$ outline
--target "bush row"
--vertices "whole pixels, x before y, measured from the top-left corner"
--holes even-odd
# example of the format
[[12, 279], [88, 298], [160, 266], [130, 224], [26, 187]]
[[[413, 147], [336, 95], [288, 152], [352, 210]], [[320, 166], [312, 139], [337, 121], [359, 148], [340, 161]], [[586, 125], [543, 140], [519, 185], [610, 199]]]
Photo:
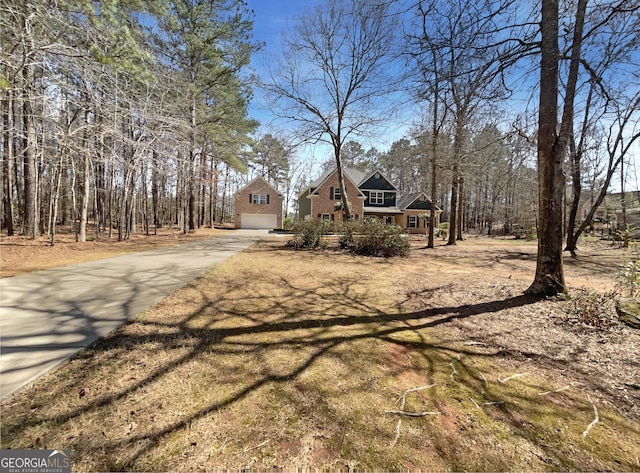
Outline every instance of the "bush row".
[[341, 223], [322, 221], [309, 221], [293, 223], [290, 229], [295, 235], [287, 244], [297, 248], [317, 248], [323, 244], [322, 235], [338, 234], [340, 246], [356, 254], [368, 256], [389, 257], [407, 255], [410, 249], [410, 245], [407, 233], [399, 225], [386, 225], [380, 220], [375, 218]]

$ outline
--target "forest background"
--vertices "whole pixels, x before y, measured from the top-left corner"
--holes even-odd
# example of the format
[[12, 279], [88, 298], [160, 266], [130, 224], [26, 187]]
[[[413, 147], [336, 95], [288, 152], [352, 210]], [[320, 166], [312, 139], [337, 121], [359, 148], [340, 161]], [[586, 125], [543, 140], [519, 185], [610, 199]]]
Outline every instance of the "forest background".
[[[232, 220], [233, 193], [256, 175], [263, 175], [286, 195], [286, 211], [295, 216], [297, 193], [324, 168], [340, 164], [365, 170], [381, 168], [403, 193], [423, 191], [430, 195], [451, 223], [452, 233], [534, 232], [539, 208], [536, 157], [541, 40], [541, 10], [531, 2], [461, 0], [444, 5], [427, 1], [377, 2], [315, 2], [266, 4], [236, 0], [193, 0], [180, 2], [112, 0], [96, 3], [67, 0], [56, 2], [3, 2], [1, 16], [0, 87], [2, 91], [2, 227], [8, 234], [49, 235], [55, 244], [56, 225], [71, 226], [80, 242], [87, 240], [87, 222], [95, 222], [96, 239], [105, 236], [126, 240], [133, 233], [173, 225], [184, 232]], [[596, 202], [610, 190], [638, 189], [634, 163], [638, 152], [640, 7], [636, 1], [607, 2], [565, 1], [558, 5], [558, 80], [561, 102], [571, 105], [573, 118], [563, 161], [565, 232], [574, 238], [587, 228], [595, 215], [579, 215], [579, 205], [590, 199]], [[578, 54], [574, 54], [577, 26], [581, 29]]]

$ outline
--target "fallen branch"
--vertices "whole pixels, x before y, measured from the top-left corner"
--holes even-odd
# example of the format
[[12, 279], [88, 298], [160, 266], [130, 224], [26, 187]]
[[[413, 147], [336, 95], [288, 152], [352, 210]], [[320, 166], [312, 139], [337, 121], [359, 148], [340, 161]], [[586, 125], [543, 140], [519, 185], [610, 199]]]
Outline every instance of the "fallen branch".
[[398, 421], [396, 427], [396, 433], [394, 438], [390, 445], [391, 448], [393, 448], [396, 444], [398, 440], [400, 435], [401, 419], [398, 419]]
[[453, 380], [454, 378], [454, 376], [458, 373], [454, 365], [455, 364], [457, 360], [453, 360], [455, 361], [449, 363], [452, 369], [452, 371], [450, 375]]
[[441, 413], [436, 411], [414, 412], [410, 412], [399, 410], [389, 410], [384, 413], [402, 415], [412, 417], [421, 417], [429, 415], [434, 415], [439, 414]]
[[[426, 385], [412, 388], [405, 390], [398, 400], [401, 401], [400, 410], [398, 411], [386, 411], [386, 413], [404, 413], [404, 415], [412, 416], [412, 413], [405, 413], [404, 409], [406, 401], [407, 394], [427, 389], [435, 386], [435, 382], [434, 384]], [[399, 419], [396, 426], [396, 433], [394, 438], [390, 445], [392, 449], [396, 444], [399, 438], [400, 434], [401, 423], [401, 419]]]
[[465, 347], [466, 346], [477, 346], [486, 347], [487, 345], [487, 344], [480, 342], [474, 341], [464, 342]]
[[503, 384], [512, 379], [528, 375], [528, 373], [523, 373], [519, 374], [515, 374], [511, 376], [509, 376], [503, 379], [502, 380], [499, 374], [498, 378], [498, 382], [501, 384]]
[[474, 405], [479, 409], [481, 409], [480, 405], [471, 397], [468, 398], [474, 403]]
[[538, 395], [543, 396], [554, 393], [560, 392], [570, 388], [572, 385], [570, 384], [555, 390], [538, 393]]
[[499, 405], [504, 404], [504, 401], [496, 401], [492, 402], [486, 402], [482, 404], [482, 406], [486, 406]]
[[593, 426], [595, 426], [599, 421], [599, 416], [598, 411], [596, 405], [592, 402], [590, 398], [588, 397], [589, 402], [592, 404], [594, 411], [595, 418], [594, 419], [588, 426], [584, 432], [583, 433], [583, 437], [587, 438], [586, 437]]
[[269, 442], [269, 439], [268, 439], [253, 447], [246, 447], [242, 450], [245, 452], [248, 452], [259, 448], [265, 445]]
[[433, 383], [435, 384], [426, 385], [418, 387], [411, 388], [405, 391], [402, 396], [403, 400], [405, 399], [407, 394], [414, 392], [423, 390], [431, 388], [435, 386], [437, 384]]
[[488, 388], [488, 382], [485, 376], [482, 372], [480, 372], [480, 376], [481, 376], [484, 382], [485, 388]]

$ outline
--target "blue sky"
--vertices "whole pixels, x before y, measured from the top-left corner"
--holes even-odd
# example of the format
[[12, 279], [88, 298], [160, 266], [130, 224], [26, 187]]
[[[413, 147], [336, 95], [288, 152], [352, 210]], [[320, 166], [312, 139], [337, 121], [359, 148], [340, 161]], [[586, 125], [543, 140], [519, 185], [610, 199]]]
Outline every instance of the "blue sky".
[[[282, 32], [293, 25], [297, 17], [323, 0], [246, 0], [249, 9], [254, 11], [254, 40], [265, 43], [263, 50], [253, 56], [252, 65], [258, 75], [261, 75], [261, 65], [264, 60], [264, 55], [279, 52]], [[249, 109], [250, 116], [260, 121], [263, 126], [259, 133], [269, 133], [273, 131], [268, 124], [275, 118], [262, 104], [259, 90], [254, 89], [254, 99]], [[374, 145], [379, 151], [384, 151], [390, 147], [391, 143], [403, 137], [408, 127], [404, 125], [393, 126], [381, 133], [380, 140], [374, 143], [362, 142], [363, 147], [367, 149]], [[326, 159], [332, 156], [332, 151], [327, 146], [319, 144], [315, 146], [308, 146], [300, 150], [300, 154], [304, 155], [317, 166]]]
[[[277, 52], [280, 47], [282, 31], [290, 27], [295, 23], [295, 18], [309, 8], [322, 0], [246, 0], [249, 9], [254, 11], [254, 40], [266, 43], [262, 52], [254, 55], [252, 63], [256, 73], [260, 75], [260, 65], [264, 62], [263, 53]], [[260, 130], [261, 134], [273, 132], [268, 125], [274, 117], [269, 111], [264, 109], [261, 103], [259, 90], [254, 90], [255, 97], [249, 109], [250, 116], [260, 121], [263, 126]], [[380, 142], [373, 144], [381, 151], [386, 151], [392, 142], [405, 136], [409, 128], [409, 124], [399, 124], [386, 131], [386, 136], [381, 136]], [[299, 151], [305, 155], [312, 165], [318, 165], [332, 155], [330, 150], [322, 146], [314, 147], [309, 146]], [[630, 154], [637, 159], [640, 154], [640, 143], [636, 143]], [[638, 183], [628, 181], [628, 188], [637, 188]], [[614, 182], [611, 191], [620, 186]], [[362, 143], [366, 150], [371, 145], [367, 143]]]

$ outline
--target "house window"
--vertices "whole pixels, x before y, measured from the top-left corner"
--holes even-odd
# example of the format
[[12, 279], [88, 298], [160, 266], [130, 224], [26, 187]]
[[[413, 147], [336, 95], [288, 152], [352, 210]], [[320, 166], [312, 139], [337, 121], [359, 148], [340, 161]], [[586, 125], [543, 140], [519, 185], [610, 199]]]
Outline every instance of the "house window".
[[370, 204], [374, 205], [379, 204], [379, 205], [384, 204], [384, 192], [381, 192], [371, 191], [369, 195], [369, 198]]
[[337, 200], [341, 200], [341, 192], [340, 187], [334, 187], [336, 188], [331, 188], [333, 193], [332, 199]]
[[262, 194], [252, 194], [252, 197], [251, 202], [254, 204], [261, 204], [263, 205], [268, 204], [269, 200], [268, 195]]
[[329, 220], [327, 221], [331, 220], [331, 214], [325, 213], [323, 214], [321, 214], [321, 220]]
[[412, 215], [408, 216], [407, 225], [408, 228], [418, 228], [418, 217], [416, 216], [410, 216]]
[[392, 216], [386, 216], [385, 219], [385, 224], [390, 225], [394, 224], [394, 217]]

